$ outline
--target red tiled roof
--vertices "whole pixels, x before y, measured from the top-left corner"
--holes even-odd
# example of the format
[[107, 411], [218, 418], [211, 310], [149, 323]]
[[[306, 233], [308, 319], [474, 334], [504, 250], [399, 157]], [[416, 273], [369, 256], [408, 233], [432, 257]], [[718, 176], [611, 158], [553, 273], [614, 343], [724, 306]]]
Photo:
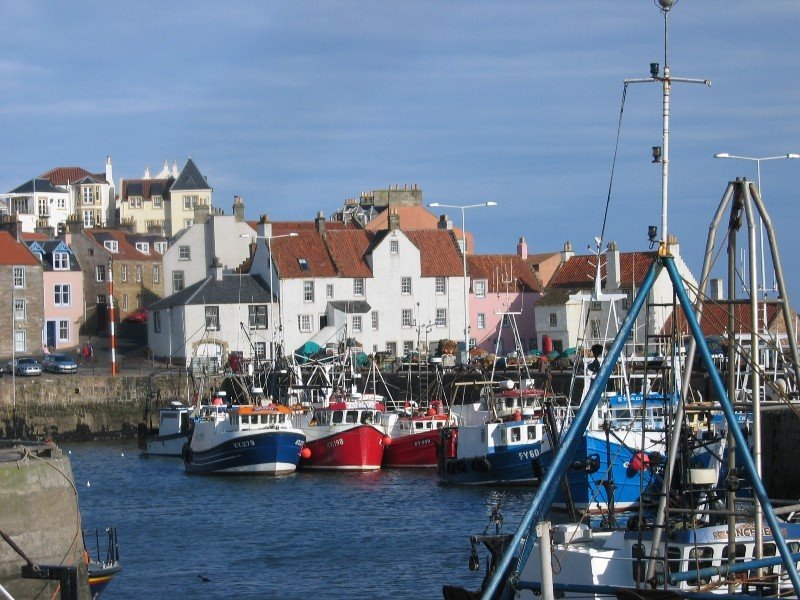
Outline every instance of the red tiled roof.
[[79, 167], [57, 167], [41, 175], [40, 177], [49, 179], [53, 185], [58, 185], [63, 186], [83, 178], [89, 176], [105, 181], [105, 174], [94, 174]]
[[[334, 265], [318, 233], [315, 228], [295, 227], [285, 232], [294, 231], [298, 233], [297, 237], [273, 239], [271, 245], [277, 270], [282, 278], [308, 278], [333, 277], [337, 275]], [[305, 261], [308, 270], [301, 270], [300, 263], [301, 258]], [[278, 233], [279, 229], [273, 223], [273, 235], [283, 235], [283, 233]], [[262, 244], [267, 241], [257, 240]]]
[[327, 232], [327, 244], [329, 253], [338, 270], [339, 275], [343, 277], [372, 277], [372, 272], [365, 259], [366, 251], [374, 237], [373, 233], [358, 229], [350, 229], [348, 230], [333, 230]]
[[40, 262], [24, 243], [17, 241], [8, 231], [0, 231], [0, 265], [27, 266], [39, 266]]
[[[399, 219], [400, 230], [405, 231], [410, 230], [433, 229], [438, 229], [439, 215], [432, 212], [423, 206], [394, 206], [390, 209], [384, 210], [366, 224], [365, 228], [372, 231], [388, 230], [388, 219], [390, 210], [396, 211]], [[473, 235], [467, 231], [466, 236], [467, 247], [469, 252], [474, 251], [474, 242]], [[453, 231], [460, 240], [463, 231], [457, 227], [453, 227]]]
[[[487, 292], [492, 293], [523, 291], [541, 291], [541, 286], [528, 264], [519, 256], [515, 254], [509, 255], [467, 255], [467, 262], [470, 279], [484, 279], [488, 281]], [[505, 282], [510, 280], [513, 275], [514, 285], [507, 288]]]
[[[724, 304], [718, 304], [711, 301], [705, 301], [703, 307], [703, 311], [700, 326], [704, 336], [721, 336], [727, 334], [728, 318], [728, 306]], [[735, 333], [749, 333], [751, 329], [750, 303], [746, 300], [740, 303], [732, 304], [733, 308]], [[681, 307], [677, 307], [677, 332], [684, 334], [689, 334], [689, 329], [685, 314]], [[767, 304], [767, 324], [771, 325], [777, 317], [782, 320], [781, 307], [776, 304]], [[665, 323], [662, 333], [668, 333], [672, 331], [673, 316], [671, 315]], [[759, 320], [761, 321], [763, 313], [759, 309]]]
[[421, 265], [421, 277], [443, 277], [463, 276], [463, 259], [452, 230], [441, 229], [419, 229], [415, 230], [401, 230], [420, 251]]
[[[549, 287], [584, 288], [590, 286], [594, 280], [597, 257], [593, 255], [579, 255], [571, 258], [558, 269], [550, 280]], [[641, 284], [648, 269], [656, 257], [656, 253], [646, 252], [631, 252], [627, 253], [620, 253], [620, 279], [622, 287], [630, 287]], [[606, 275], [606, 262], [605, 255], [601, 255], [601, 276], [605, 281]]]
[[23, 241], [45, 241], [51, 239], [47, 234], [34, 232], [22, 232], [21, 235]]
[[[105, 251], [108, 255], [114, 259], [123, 260], [148, 261], [160, 261], [162, 255], [154, 251], [151, 243], [151, 252], [147, 254], [138, 251], [135, 246], [136, 236], [128, 234], [122, 231], [113, 229], [103, 229], [95, 228], [82, 230], [86, 236]], [[107, 240], [116, 240], [118, 248], [116, 253], [110, 251], [105, 248], [104, 243]]]

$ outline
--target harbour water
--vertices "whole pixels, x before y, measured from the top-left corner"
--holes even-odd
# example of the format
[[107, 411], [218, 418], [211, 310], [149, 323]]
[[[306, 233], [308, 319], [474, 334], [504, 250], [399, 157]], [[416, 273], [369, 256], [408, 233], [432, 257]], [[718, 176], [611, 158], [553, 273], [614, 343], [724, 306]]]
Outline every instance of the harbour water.
[[250, 599], [277, 598], [442, 598], [442, 584], [454, 584], [477, 590], [485, 569], [472, 573], [468, 569], [470, 535], [484, 531], [492, 508], [503, 494], [504, 532], [512, 534], [532, 499], [532, 490], [469, 489], [439, 485], [434, 469], [412, 469], [341, 473], [299, 472], [282, 478], [187, 476], [179, 459], [142, 457], [133, 442], [63, 444], [70, 453], [85, 530], [112, 525], [117, 526], [123, 570], [104, 593], [104, 600], [149, 598], [192, 599], [200, 597]]

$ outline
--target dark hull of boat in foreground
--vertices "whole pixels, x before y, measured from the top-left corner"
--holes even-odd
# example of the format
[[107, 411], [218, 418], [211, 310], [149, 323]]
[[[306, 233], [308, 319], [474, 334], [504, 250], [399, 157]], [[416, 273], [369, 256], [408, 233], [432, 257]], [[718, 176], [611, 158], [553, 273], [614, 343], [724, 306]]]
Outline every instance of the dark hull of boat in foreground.
[[236, 437], [202, 452], [194, 452], [188, 445], [185, 449], [183, 456], [186, 471], [193, 474], [252, 474], [279, 475], [291, 473], [296, 470], [304, 443], [304, 436], [299, 432], [277, 430], [260, 432], [253, 435]]

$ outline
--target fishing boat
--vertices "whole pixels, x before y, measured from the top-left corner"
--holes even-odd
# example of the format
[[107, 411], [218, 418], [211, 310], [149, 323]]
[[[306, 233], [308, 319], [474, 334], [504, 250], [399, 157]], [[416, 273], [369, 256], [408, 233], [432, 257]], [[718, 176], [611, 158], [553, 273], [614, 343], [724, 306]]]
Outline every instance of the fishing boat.
[[[90, 539], [92, 543], [87, 543], [86, 532], [83, 532], [85, 553], [84, 557], [87, 568], [90, 591], [92, 600], [97, 600], [122, 568], [119, 557], [116, 528], [108, 527], [101, 530], [95, 530], [93, 535]], [[102, 541], [105, 541], [105, 550], [101, 549]], [[104, 537], [101, 541], [101, 532]]]
[[182, 455], [186, 472], [194, 474], [251, 474], [280, 475], [292, 473], [296, 470], [306, 438], [303, 431], [293, 425], [291, 417], [292, 411], [287, 407], [275, 404], [261, 405], [228, 405], [218, 396], [211, 404], [202, 406], [189, 442], [184, 445]]
[[181, 457], [184, 445], [189, 442], [189, 437], [194, 425], [191, 412], [196, 408], [184, 405], [180, 402], [174, 400], [168, 407], [160, 408], [158, 412], [158, 432], [145, 436], [145, 449], [141, 451], [142, 456], [168, 456]]

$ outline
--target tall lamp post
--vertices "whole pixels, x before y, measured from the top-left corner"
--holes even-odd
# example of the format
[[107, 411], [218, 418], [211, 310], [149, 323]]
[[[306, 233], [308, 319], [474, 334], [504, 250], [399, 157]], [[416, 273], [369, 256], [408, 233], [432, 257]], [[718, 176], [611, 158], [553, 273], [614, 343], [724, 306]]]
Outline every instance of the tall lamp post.
[[[716, 153], [713, 157], [723, 159], [734, 159], [755, 162], [757, 167], [757, 184], [759, 193], [763, 199], [761, 180], [761, 162], [769, 160], [790, 159], [800, 159], [800, 154], [796, 153], [789, 153], [777, 156], [759, 157], [754, 157], [734, 155], [727, 153]], [[760, 231], [759, 232], [760, 237], [761, 269], [762, 280], [760, 290], [765, 298], [767, 297], [766, 274], [764, 252], [764, 231], [763, 222], [759, 216]]]
[[490, 201], [485, 203], [466, 205], [455, 205], [443, 204], [436, 202], [428, 204], [429, 207], [452, 208], [461, 210], [462, 222], [461, 226], [462, 232], [462, 247], [463, 269], [463, 292], [464, 314], [464, 335], [465, 353], [467, 357], [465, 364], [468, 362], [469, 352], [469, 322], [468, 299], [467, 268], [466, 256], [467, 252], [465, 220], [465, 209], [490, 206], [496, 206], [498, 202]]
[[270, 357], [273, 367], [275, 367], [275, 331], [273, 317], [273, 312], [272, 308], [274, 303], [273, 272], [273, 260], [271, 247], [271, 243], [273, 239], [292, 237], [296, 237], [300, 234], [296, 232], [290, 232], [290, 233], [273, 236], [262, 236], [254, 234], [241, 234], [240, 238], [250, 238], [254, 240], [259, 239], [265, 239], [267, 243], [269, 258], [270, 284], [270, 299], [269, 326], [272, 330], [270, 337]]

